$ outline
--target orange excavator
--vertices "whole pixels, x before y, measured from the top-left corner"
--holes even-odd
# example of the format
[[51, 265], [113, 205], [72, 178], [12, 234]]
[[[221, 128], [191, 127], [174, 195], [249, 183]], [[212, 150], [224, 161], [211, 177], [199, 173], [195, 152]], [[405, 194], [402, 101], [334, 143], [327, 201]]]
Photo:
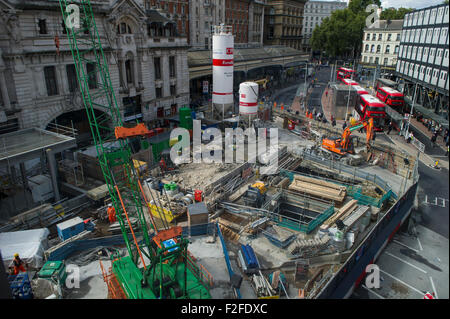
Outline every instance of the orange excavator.
[[354, 125], [346, 128], [343, 133], [341, 137], [334, 138], [330, 138], [324, 137], [322, 141], [322, 148], [337, 154], [340, 155], [350, 154], [354, 154], [353, 137], [351, 135], [353, 131], [364, 128], [366, 129], [366, 144], [368, 151], [370, 148], [370, 142], [373, 138], [373, 118], [368, 118], [370, 119], [364, 121], [358, 122]]

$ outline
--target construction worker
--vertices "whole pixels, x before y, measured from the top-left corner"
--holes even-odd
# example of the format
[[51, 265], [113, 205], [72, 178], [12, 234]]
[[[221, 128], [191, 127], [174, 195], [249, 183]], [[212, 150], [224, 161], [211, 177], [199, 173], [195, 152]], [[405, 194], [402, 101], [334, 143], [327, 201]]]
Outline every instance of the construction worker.
[[116, 222], [116, 216], [114, 206], [113, 208], [112, 204], [109, 204], [108, 207], [107, 211], [108, 215], [108, 219], [111, 224], [115, 222]]
[[25, 265], [25, 264], [20, 258], [18, 253], [15, 253], [14, 255], [13, 264], [14, 268], [13, 273], [15, 275], [19, 274], [21, 272], [26, 272]]

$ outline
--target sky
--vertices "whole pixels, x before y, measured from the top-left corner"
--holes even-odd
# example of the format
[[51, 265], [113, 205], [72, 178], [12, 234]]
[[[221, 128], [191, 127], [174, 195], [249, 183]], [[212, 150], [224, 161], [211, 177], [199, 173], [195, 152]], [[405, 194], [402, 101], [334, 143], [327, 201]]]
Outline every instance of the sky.
[[[407, 8], [412, 8], [419, 9], [436, 5], [443, 3], [443, 0], [381, 0], [381, 3], [383, 8], [387, 8], [391, 7], [398, 8], [402, 7]], [[343, 0], [339, 0], [343, 2], [347, 2], [349, 1]], [[317, 0], [320, 1], [330, 1], [328, 0]]]
[[382, 6], [383, 8], [387, 8], [392, 7], [398, 8], [402, 7], [407, 8], [412, 8], [419, 9], [436, 5], [440, 4], [444, 1], [442, 0], [381, 0]]

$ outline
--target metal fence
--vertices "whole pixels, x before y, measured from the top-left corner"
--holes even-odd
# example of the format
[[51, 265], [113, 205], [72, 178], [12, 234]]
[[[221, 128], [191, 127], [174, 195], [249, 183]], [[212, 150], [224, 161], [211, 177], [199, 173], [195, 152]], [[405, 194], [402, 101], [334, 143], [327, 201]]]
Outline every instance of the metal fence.
[[393, 192], [391, 186], [381, 178], [374, 174], [368, 173], [362, 170], [355, 167], [349, 166], [340, 162], [327, 159], [312, 153], [311, 151], [303, 150], [300, 155], [306, 160], [310, 160], [328, 167], [339, 171], [339, 173], [344, 172], [353, 176], [354, 180], [357, 177], [364, 180], [374, 183], [386, 192], [391, 191], [392, 194], [396, 199], [398, 195]]

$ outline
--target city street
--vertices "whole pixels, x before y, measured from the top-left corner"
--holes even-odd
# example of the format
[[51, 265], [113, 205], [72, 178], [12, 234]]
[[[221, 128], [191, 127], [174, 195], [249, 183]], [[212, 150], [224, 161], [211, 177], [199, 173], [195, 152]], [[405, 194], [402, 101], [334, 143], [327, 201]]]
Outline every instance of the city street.
[[[377, 263], [381, 270], [381, 276], [382, 280], [380, 289], [369, 289], [362, 285], [355, 291], [351, 298], [364, 299], [413, 299], [422, 298], [425, 292], [434, 292], [438, 298], [449, 298], [448, 275], [449, 261], [448, 257], [449, 241], [449, 186], [448, 182], [449, 174], [447, 169], [436, 170], [421, 162], [419, 166], [420, 179], [417, 195], [418, 208], [411, 214], [416, 222], [409, 235], [406, 225], [397, 233], [378, 258]], [[323, 68], [316, 73], [317, 81], [314, 85], [308, 99], [307, 105], [318, 112], [322, 112], [321, 97], [330, 79], [331, 68]], [[424, 134], [414, 134], [425, 146], [425, 153], [430, 156], [430, 160], [448, 161], [440, 147], [432, 147], [431, 142]], [[377, 140], [393, 144], [393, 133], [389, 137], [384, 133], [377, 134]], [[406, 140], [397, 137], [395, 142], [406, 146]], [[287, 98], [294, 91], [289, 91], [279, 97]]]

